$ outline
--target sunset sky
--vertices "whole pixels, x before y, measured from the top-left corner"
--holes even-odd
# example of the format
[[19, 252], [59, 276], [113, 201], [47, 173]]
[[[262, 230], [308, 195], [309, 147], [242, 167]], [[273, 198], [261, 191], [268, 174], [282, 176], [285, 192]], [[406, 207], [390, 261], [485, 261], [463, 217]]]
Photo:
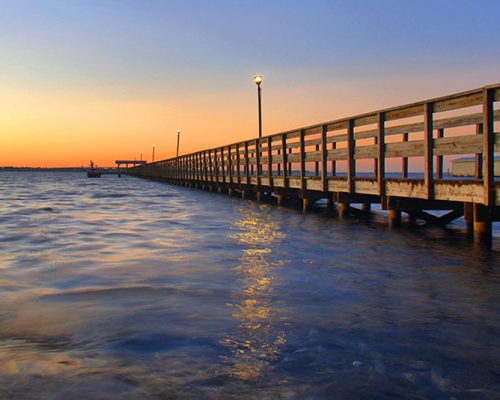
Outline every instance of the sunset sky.
[[119, 158], [151, 158], [151, 146], [156, 143], [157, 159], [174, 156], [177, 128], [182, 129], [181, 152], [185, 153], [258, 136], [256, 87], [252, 80], [254, 73], [264, 74], [263, 103], [264, 135], [310, 124], [479, 87], [500, 81], [500, 23], [500, 0], [344, 1], [309, 1], [149, 0], [0, 0], [0, 166], [80, 166], [92, 159], [100, 165], [111, 165]]

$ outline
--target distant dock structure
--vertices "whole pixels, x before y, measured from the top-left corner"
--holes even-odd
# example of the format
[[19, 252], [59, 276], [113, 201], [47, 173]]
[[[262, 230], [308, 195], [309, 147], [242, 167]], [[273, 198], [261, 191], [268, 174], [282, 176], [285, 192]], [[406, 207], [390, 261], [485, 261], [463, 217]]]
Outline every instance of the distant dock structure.
[[132, 167], [140, 165], [144, 165], [148, 163], [147, 162], [142, 160], [128, 160], [125, 159], [121, 160], [116, 160], [115, 163], [117, 167], [118, 170], [120, 171], [121, 166], [125, 165], [125, 170], [126, 172], [129, 168], [129, 165], [133, 166]]
[[[395, 228], [402, 223], [402, 211], [412, 220], [420, 219], [435, 225], [443, 226], [463, 216], [466, 222], [468, 235], [476, 243], [490, 247], [492, 243], [492, 222], [500, 220], [500, 181], [495, 180], [495, 153], [500, 152], [500, 136], [497, 122], [500, 118], [500, 83], [468, 91], [318, 124], [197, 152], [130, 168], [128, 174], [170, 183], [258, 199], [271, 198], [279, 205], [292, 200], [301, 201], [305, 212], [317, 201], [324, 198], [331, 205], [336, 204], [341, 218], [351, 213], [367, 213], [375, 202], [388, 211], [389, 225]], [[472, 177], [460, 179], [444, 176], [444, 163], [463, 156], [473, 157], [476, 166]], [[416, 179], [409, 176], [410, 165], [423, 165], [422, 178]], [[388, 167], [394, 169], [395, 163], [400, 169], [399, 177], [387, 173]], [[440, 217], [430, 214], [431, 210], [449, 210]], [[371, 166], [369, 174], [359, 172], [361, 167]], [[361, 204], [361, 208], [353, 207], [352, 204]]]

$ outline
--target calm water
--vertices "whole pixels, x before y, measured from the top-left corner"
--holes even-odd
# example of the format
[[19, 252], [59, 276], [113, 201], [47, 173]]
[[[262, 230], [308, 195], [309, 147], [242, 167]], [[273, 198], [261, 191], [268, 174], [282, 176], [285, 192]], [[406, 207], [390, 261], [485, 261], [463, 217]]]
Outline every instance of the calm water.
[[89, 179], [82, 173], [0, 172], [0, 399], [104, 399], [351, 399], [496, 399], [500, 390], [500, 277], [499, 252], [474, 251], [457, 231], [425, 230], [391, 232], [377, 222], [339, 221], [323, 212], [305, 216], [296, 211], [129, 177]]

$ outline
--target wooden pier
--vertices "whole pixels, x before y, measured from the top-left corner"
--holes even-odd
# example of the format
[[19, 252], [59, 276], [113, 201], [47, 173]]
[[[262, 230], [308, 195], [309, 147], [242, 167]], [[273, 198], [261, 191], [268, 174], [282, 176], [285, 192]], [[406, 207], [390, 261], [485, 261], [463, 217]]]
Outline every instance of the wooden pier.
[[[396, 227], [401, 224], [401, 212], [408, 214], [410, 220], [421, 219], [432, 224], [443, 226], [457, 218], [464, 216], [469, 236], [475, 243], [488, 246], [492, 245], [492, 222], [500, 220], [500, 182], [495, 180], [494, 162], [495, 152], [500, 152], [500, 136], [494, 122], [500, 120], [500, 83], [469, 91], [319, 124], [201, 151], [130, 168], [127, 174], [203, 189], [254, 198], [272, 197], [279, 205], [291, 200], [300, 200], [306, 212], [317, 200], [326, 199], [330, 206], [336, 204], [341, 218], [351, 213], [368, 212], [372, 203], [378, 203], [389, 212], [389, 226]], [[451, 179], [444, 174], [444, 162], [463, 155], [476, 157], [475, 177], [468, 179]], [[428, 212], [432, 210], [450, 210], [445, 215], [438, 217]], [[421, 170], [417, 180], [409, 171], [412, 167]], [[361, 208], [354, 208], [351, 204], [362, 204]]]

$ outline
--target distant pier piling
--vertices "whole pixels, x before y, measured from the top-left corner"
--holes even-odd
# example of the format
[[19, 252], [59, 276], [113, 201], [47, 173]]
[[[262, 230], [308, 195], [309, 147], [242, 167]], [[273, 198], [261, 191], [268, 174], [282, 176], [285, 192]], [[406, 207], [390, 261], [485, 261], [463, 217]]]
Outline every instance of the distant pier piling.
[[[421, 220], [436, 226], [445, 226], [457, 218], [464, 217], [468, 235], [477, 245], [490, 247], [492, 243], [492, 222], [500, 220], [500, 182], [494, 178], [500, 172], [494, 170], [495, 152], [500, 152], [500, 135], [494, 123], [500, 120], [500, 110], [494, 110], [500, 99], [500, 83], [469, 91], [319, 124], [176, 157], [130, 168], [127, 174], [187, 186], [201, 187], [209, 190], [259, 200], [273, 196], [279, 206], [292, 200], [302, 203], [302, 208], [306, 213], [317, 200], [326, 200], [330, 205], [336, 203], [339, 215], [344, 218], [353, 213], [370, 213], [372, 204], [380, 204], [383, 210], [388, 210], [389, 225], [394, 228], [403, 224], [402, 214], [407, 215], [409, 223]], [[473, 179], [451, 179], [443, 176], [443, 163], [446, 156], [472, 155], [481, 163]], [[422, 177], [418, 179], [410, 178], [409, 166], [412, 159], [424, 165]], [[356, 170], [358, 162], [368, 164], [371, 160], [373, 173], [369, 176]], [[401, 166], [400, 177], [387, 172], [389, 164], [392, 168], [396, 164]], [[448, 211], [439, 217], [429, 212], [434, 210]], [[355, 208], [351, 204], [362, 204], [361, 209]], [[401, 160], [398, 164], [393, 162], [394, 158]]]

